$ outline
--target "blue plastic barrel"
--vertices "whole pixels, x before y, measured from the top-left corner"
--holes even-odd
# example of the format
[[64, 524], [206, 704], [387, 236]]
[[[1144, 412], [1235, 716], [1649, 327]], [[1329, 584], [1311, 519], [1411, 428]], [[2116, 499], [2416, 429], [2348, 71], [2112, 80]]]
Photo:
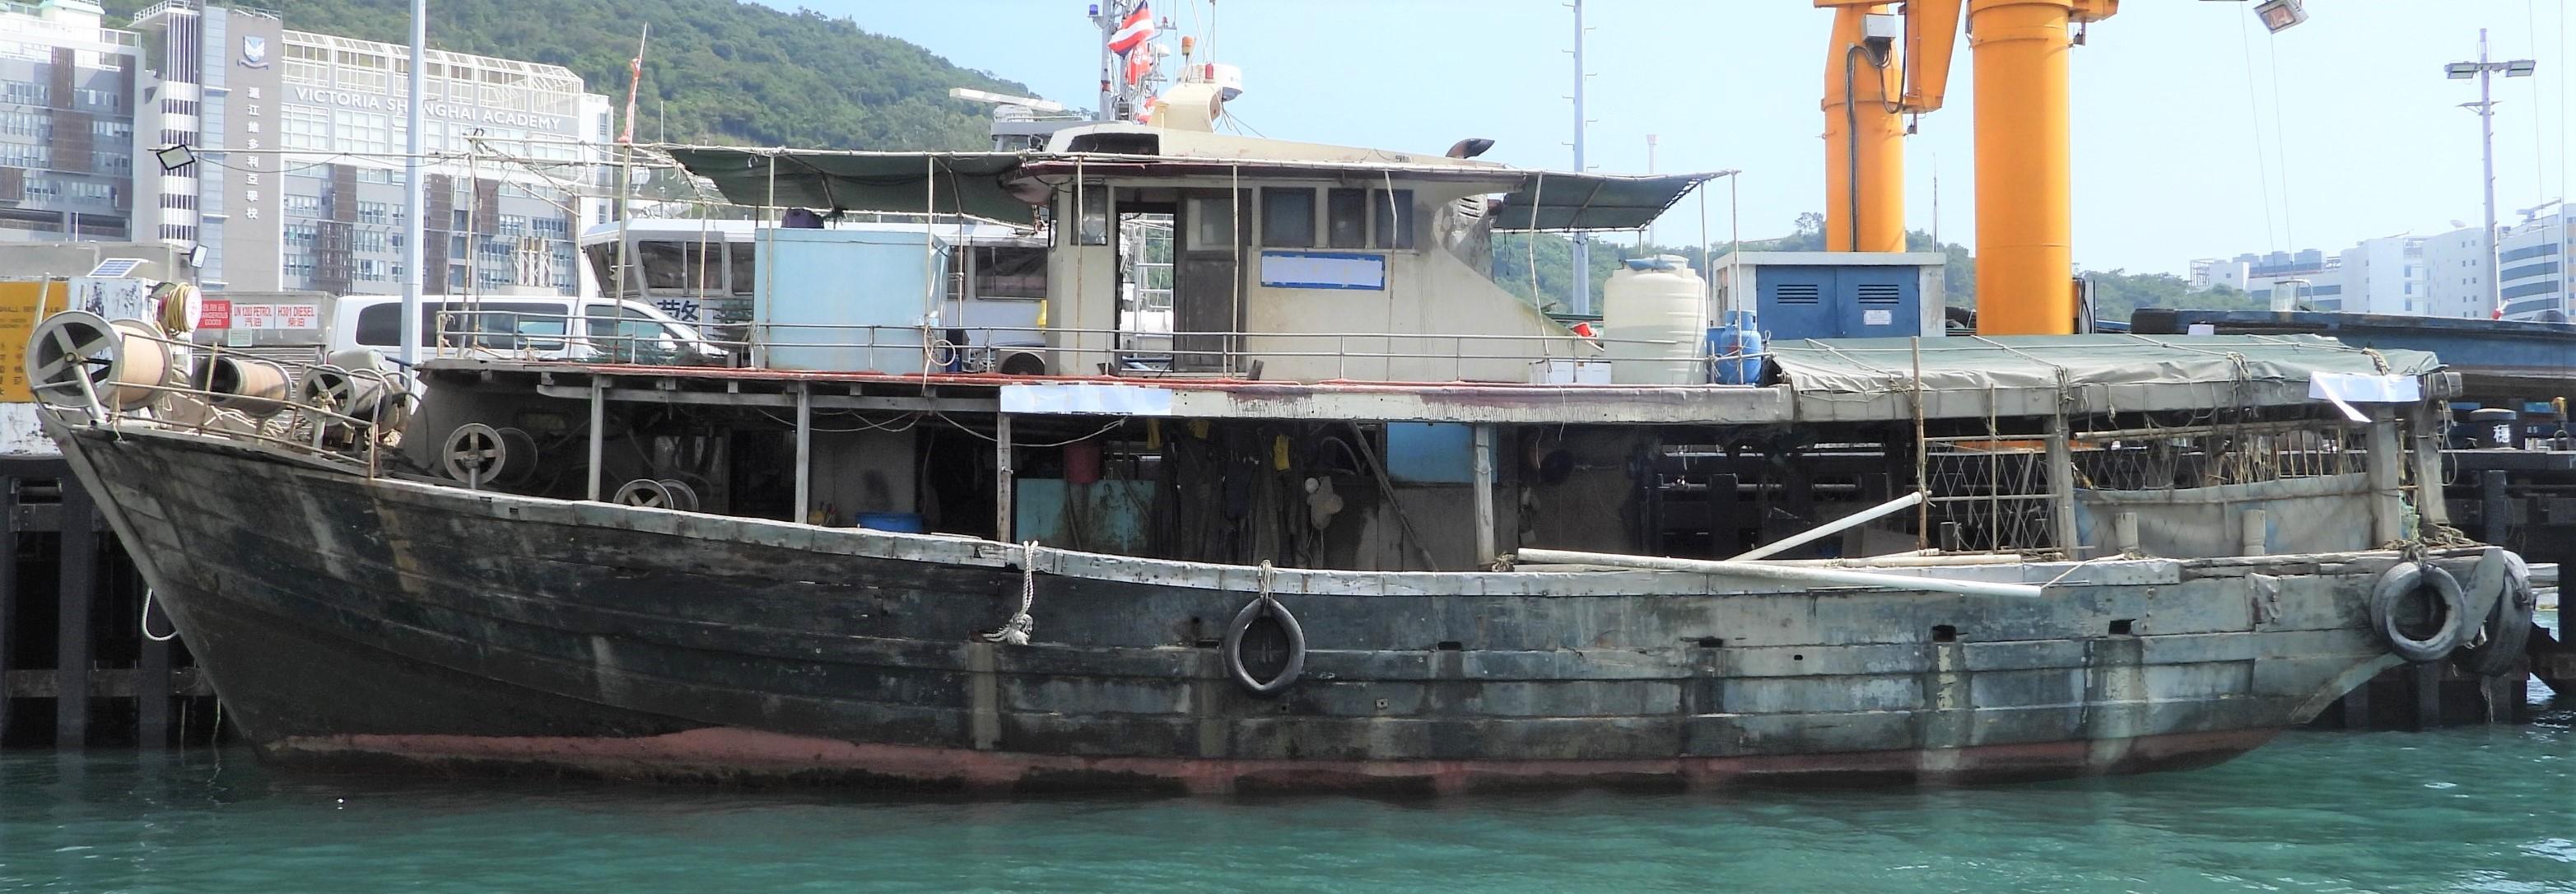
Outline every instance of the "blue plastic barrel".
[[924, 533], [924, 519], [919, 513], [862, 513], [855, 514], [855, 522], [859, 527], [884, 531], [908, 533]]
[[1758, 384], [1762, 369], [1763, 341], [1753, 312], [1737, 310], [1725, 312], [1722, 325], [1710, 328], [1707, 335], [1707, 350], [1713, 358], [1712, 380], [1719, 384]]

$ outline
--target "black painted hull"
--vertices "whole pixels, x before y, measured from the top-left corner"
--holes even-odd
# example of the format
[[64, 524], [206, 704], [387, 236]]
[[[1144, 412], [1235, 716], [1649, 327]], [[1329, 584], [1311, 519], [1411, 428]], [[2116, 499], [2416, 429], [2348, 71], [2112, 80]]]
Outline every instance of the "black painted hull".
[[[2393, 660], [2367, 632], [2361, 597], [2384, 560], [2176, 563], [2077, 577], [2042, 600], [1858, 590], [1709, 593], [1709, 578], [1676, 573], [1454, 574], [1282, 572], [1278, 596], [1304, 623], [1307, 677], [1278, 698], [1250, 696], [1227, 675], [1212, 643], [1259, 584], [1255, 570], [1052, 552], [1040, 559], [1031, 646], [976, 642], [1017, 608], [1022, 577], [1005, 545], [474, 493], [457, 487], [377, 480], [259, 447], [155, 430], [57, 432], [77, 470], [99, 495], [245, 735], [279, 764], [816, 783], [975, 791], [1116, 788], [1197, 792], [1364, 789], [1428, 792], [1563, 785], [1708, 786], [1759, 778], [1834, 782], [1945, 782], [2123, 772], [2209, 764], [2253, 748]], [[2247, 571], [2284, 576], [2278, 592], [2255, 594]]]

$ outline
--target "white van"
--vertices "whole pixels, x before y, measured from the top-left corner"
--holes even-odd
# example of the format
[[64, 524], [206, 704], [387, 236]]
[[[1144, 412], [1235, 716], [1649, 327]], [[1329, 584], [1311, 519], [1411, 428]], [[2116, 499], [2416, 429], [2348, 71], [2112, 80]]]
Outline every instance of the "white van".
[[[449, 296], [422, 297], [420, 333], [423, 357], [489, 357], [703, 366], [730, 365], [730, 353], [705, 339], [696, 329], [642, 302], [548, 297], [498, 297], [466, 299]], [[334, 298], [327, 349], [332, 353], [359, 348], [375, 348], [390, 357], [400, 353], [401, 296], [353, 295]]]

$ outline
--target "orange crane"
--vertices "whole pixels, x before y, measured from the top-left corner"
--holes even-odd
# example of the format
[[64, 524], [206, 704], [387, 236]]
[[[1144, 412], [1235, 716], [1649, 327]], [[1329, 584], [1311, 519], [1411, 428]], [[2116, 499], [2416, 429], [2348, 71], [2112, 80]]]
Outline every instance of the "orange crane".
[[1976, 246], [1980, 332], [1991, 334], [2063, 334], [2073, 332], [2077, 295], [2072, 283], [2071, 114], [2069, 53], [2076, 37], [2071, 28], [2115, 15], [2119, 0], [1911, 0], [1905, 3], [1901, 36], [1893, 4], [1876, 0], [1813, 0], [1836, 13], [1826, 81], [1827, 204], [1825, 233], [1829, 251], [1904, 251], [1902, 117], [1940, 109], [1963, 12], [1973, 49]]

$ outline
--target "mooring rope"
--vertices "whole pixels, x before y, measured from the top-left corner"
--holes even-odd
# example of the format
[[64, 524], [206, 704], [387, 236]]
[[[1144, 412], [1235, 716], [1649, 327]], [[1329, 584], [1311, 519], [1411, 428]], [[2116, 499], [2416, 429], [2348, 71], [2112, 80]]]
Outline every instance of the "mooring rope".
[[158, 636], [152, 632], [149, 622], [149, 618], [155, 598], [154, 590], [147, 587], [140, 618], [140, 633], [144, 638], [153, 642], [167, 642], [177, 639], [180, 634], [174, 629], [167, 636]]
[[979, 640], [1013, 645], [1028, 645], [1035, 624], [1030, 613], [1034, 599], [1034, 563], [1038, 546], [1038, 540], [1023, 541], [1020, 563], [1022, 571], [1020, 601], [1018, 609], [1000, 629], [977, 634]]

